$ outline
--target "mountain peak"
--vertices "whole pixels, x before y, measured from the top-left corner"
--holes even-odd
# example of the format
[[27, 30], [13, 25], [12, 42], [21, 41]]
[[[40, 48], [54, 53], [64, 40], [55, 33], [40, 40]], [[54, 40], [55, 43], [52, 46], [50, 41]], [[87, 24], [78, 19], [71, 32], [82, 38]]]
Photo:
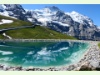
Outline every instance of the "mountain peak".
[[54, 6], [48, 6], [44, 7], [47, 8], [51, 10], [52, 11], [56, 11], [60, 10], [58, 7]]
[[72, 11], [71, 14], [80, 14], [78, 12], [74, 11]]
[[4, 11], [3, 10], [7, 7], [2, 4], [0, 4], [0, 10]]
[[2, 4], [8, 8], [21, 8], [23, 7], [19, 4]]

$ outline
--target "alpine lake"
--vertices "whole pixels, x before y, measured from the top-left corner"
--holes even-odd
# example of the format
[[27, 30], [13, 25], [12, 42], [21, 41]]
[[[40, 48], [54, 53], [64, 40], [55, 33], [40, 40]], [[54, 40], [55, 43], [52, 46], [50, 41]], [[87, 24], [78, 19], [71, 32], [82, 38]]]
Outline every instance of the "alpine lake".
[[48, 42], [37, 41], [39, 42], [34, 41], [36, 42], [29, 41], [31, 42], [23, 42], [17, 41], [19, 42], [13, 41], [5, 41], [7, 42], [0, 41], [0, 64], [3, 64], [11, 66], [18, 66], [27, 67], [31, 66], [38, 67], [44, 67], [57, 66], [68, 65], [77, 63], [83, 56], [84, 54], [88, 49], [89, 45], [88, 43], [76, 42], [69, 42], [67, 41], [63, 42], [65, 41], [61, 42], [63, 41], [50, 42], [46, 41]]

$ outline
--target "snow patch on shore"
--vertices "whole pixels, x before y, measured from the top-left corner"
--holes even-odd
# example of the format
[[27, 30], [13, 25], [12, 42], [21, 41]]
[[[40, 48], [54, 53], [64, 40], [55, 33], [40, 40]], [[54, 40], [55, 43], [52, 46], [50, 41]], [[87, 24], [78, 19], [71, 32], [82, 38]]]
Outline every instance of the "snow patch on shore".
[[3, 19], [0, 21], [0, 25], [5, 24], [13, 23], [13, 20], [9, 20]]
[[12, 38], [4, 33], [3, 32], [3, 36], [8, 37], [6, 38], [12, 39]]

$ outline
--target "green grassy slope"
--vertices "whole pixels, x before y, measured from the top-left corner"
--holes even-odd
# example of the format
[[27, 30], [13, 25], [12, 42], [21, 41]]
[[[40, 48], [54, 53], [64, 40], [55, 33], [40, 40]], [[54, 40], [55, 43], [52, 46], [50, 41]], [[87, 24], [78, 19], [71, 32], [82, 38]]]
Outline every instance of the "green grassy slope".
[[27, 28], [14, 30], [10, 30], [5, 33], [15, 39], [76, 39], [74, 37], [68, 36], [64, 34], [57, 32], [47, 28], [39, 26], [35, 26], [35, 28]]
[[98, 47], [100, 48], [100, 43], [98, 43]]
[[[26, 28], [14, 30], [10, 30], [5, 32], [6, 34], [14, 39], [76, 39], [74, 37], [68, 36], [66, 35], [55, 31], [44, 27], [38, 26], [34, 27], [36, 28]], [[5, 19], [9, 20], [13, 20], [15, 22], [8, 24], [4, 24], [0, 25], [0, 29], [9, 28], [17, 27], [24, 26], [29, 26], [33, 25], [29, 22], [22, 21], [17, 19], [9, 18], [11, 17], [1, 16], [0, 14], [0, 20]], [[0, 32], [0, 39], [6, 39], [6, 37], [4, 37]]]
[[0, 39], [6, 39], [1, 33], [0, 35]]

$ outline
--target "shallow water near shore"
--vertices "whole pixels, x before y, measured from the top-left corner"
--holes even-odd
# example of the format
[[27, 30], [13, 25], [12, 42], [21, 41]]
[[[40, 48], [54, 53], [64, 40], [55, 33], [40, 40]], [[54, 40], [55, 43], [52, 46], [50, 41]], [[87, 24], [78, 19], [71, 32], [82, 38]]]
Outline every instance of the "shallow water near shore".
[[82, 58], [82, 55], [86, 52], [89, 45], [90, 44], [78, 42], [69, 42], [65, 41], [67, 42], [0, 42], [0, 64], [12, 66], [16, 66], [29, 67], [29, 66], [42, 67], [57, 66], [68, 65], [76, 63]]

